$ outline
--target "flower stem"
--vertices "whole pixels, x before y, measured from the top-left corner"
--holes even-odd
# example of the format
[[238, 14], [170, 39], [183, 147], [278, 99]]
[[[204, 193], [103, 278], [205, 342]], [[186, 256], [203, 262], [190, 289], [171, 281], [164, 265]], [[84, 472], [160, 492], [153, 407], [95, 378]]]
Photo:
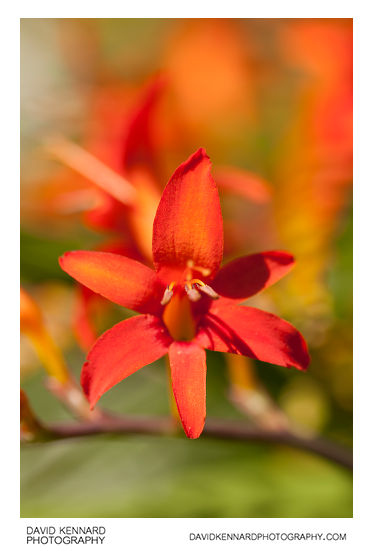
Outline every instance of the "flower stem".
[[[224, 440], [233, 440], [247, 442], [263, 442], [289, 446], [316, 454], [349, 469], [352, 469], [352, 454], [351, 450], [340, 445], [320, 437], [306, 437], [287, 431], [276, 431], [250, 427], [246, 423], [216, 419], [209, 419], [206, 423], [201, 438], [212, 438]], [[123, 418], [106, 417], [96, 422], [62, 423], [47, 425], [49, 440], [55, 440], [99, 434], [130, 434], [175, 435], [173, 422], [168, 418], [162, 417], [154, 418], [137, 417]], [[183, 437], [182, 432], [176, 436]]]

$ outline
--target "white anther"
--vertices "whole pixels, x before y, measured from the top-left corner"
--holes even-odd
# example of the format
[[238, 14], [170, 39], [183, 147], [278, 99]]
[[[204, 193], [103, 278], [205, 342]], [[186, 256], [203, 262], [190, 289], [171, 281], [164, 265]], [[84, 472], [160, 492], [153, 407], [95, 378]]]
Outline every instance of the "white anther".
[[219, 296], [214, 289], [213, 289], [208, 285], [203, 285], [203, 286], [196, 283], [196, 287], [197, 287], [199, 291], [201, 291], [207, 295], [214, 300], [220, 299], [219, 298]]
[[190, 301], [194, 302], [198, 301], [201, 297], [201, 296], [197, 289], [188, 287], [188, 285], [185, 285], [185, 290], [188, 296], [189, 300], [192, 300]]
[[164, 293], [163, 297], [161, 301], [161, 305], [167, 305], [170, 301], [173, 295], [173, 291], [168, 287], [167, 287]]

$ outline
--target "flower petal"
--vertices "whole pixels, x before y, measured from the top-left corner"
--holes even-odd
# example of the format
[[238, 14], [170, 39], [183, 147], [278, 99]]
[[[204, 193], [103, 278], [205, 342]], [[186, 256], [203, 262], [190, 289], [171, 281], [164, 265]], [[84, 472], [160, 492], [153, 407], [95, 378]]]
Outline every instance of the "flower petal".
[[111, 253], [90, 251], [73, 251], [64, 254], [60, 259], [60, 264], [63, 270], [87, 287], [106, 298], [127, 308], [143, 313], [159, 314], [161, 310], [160, 304], [164, 291], [164, 286], [157, 276], [155, 272], [141, 263], [127, 257]]
[[83, 212], [83, 221], [88, 227], [100, 232], [105, 231], [109, 231], [114, 233], [127, 234], [129, 233], [128, 222], [128, 209], [124, 205], [108, 194], [97, 191], [96, 194], [96, 201], [93, 207]]
[[[103, 309], [109, 306], [107, 301], [87, 287], [78, 283], [77, 288], [73, 319], [73, 327], [76, 339], [83, 350], [87, 351], [91, 348], [98, 337], [95, 325], [95, 314], [98, 305], [100, 314], [101, 315]], [[125, 243], [123, 238], [120, 240], [111, 240], [98, 245], [97, 251], [106, 252], [123, 255], [130, 258], [141, 261], [140, 254], [131, 242]]]
[[255, 203], [268, 203], [270, 200], [272, 195], [272, 191], [268, 183], [263, 179], [255, 174], [245, 170], [227, 166], [217, 168], [214, 172], [214, 178], [219, 189], [226, 190], [237, 194]]
[[146, 87], [136, 107], [133, 111], [128, 122], [123, 147], [123, 168], [126, 174], [139, 165], [145, 165], [151, 169], [152, 173], [156, 173], [156, 158], [155, 145], [154, 126], [152, 120], [154, 116], [154, 112], [164, 87], [164, 82], [161, 77], [157, 77]]
[[81, 384], [92, 408], [102, 395], [113, 386], [142, 367], [162, 357], [166, 352], [172, 341], [163, 325], [157, 317], [149, 315], [140, 315], [124, 320], [107, 331], [98, 339], [89, 353], [81, 374]]
[[234, 305], [229, 307], [213, 307], [205, 318], [196, 339], [200, 345], [211, 350], [234, 353], [243, 355], [273, 364], [305, 370], [308, 366], [310, 360], [306, 344], [301, 334], [289, 323], [274, 315], [255, 308]]
[[241, 301], [257, 293], [263, 289], [273, 284], [287, 274], [294, 265], [294, 257], [287, 252], [279, 251], [269, 251], [239, 258], [227, 264], [220, 269], [211, 285], [218, 294], [224, 297]]
[[77, 288], [73, 321], [73, 327], [76, 339], [83, 350], [88, 351], [97, 339], [96, 331], [92, 313], [92, 306], [96, 298], [103, 299], [86, 287], [82, 285], [78, 285]]
[[169, 349], [170, 366], [171, 370], [172, 386], [181, 421], [185, 432], [188, 437], [193, 439], [198, 438], [202, 431], [204, 426], [206, 414], [206, 358], [205, 351], [199, 346], [192, 341], [188, 342], [179, 342], [175, 341], [171, 345]]
[[133, 205], [136, 198], [136, 191], [132, 184], [96, 157], [78, 145], [63, 138], [59, 137], [50, 141], [45, 147], [48, 152], [66, 165], [70, 167], [94, 184], [99, 189], [103, 191], [124, 205]]
[[153, 252], [154, 262], [157, 270], [164, 265], [185, 267], [188, 262], [193, 261], [194, 265], [209, 270], [212, 275], [216, 272], [221, 262], [223, 246], [223, 231], [222, 218], [218, 192], [210, 172], [211, 162], [204, 149], [200, 149], [185, 162], [180, 165], [171, 178], [162, 195], [154, 221], [153, 232]]

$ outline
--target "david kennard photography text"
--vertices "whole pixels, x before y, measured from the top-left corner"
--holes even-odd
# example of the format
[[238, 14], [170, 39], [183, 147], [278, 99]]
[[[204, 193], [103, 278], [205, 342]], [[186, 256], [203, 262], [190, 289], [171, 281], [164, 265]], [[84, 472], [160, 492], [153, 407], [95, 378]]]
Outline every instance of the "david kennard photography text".
[[103, 544], [105, 538], [106, 528], [102, 526], [80, 526], [76, 527], [72, 526], [61, 526], [57, 528], [53, 526], [37, 527], [27, 526], [27, 538], [26, 540], [28, 544], [46, 544], [50, 543], [61, 544]]

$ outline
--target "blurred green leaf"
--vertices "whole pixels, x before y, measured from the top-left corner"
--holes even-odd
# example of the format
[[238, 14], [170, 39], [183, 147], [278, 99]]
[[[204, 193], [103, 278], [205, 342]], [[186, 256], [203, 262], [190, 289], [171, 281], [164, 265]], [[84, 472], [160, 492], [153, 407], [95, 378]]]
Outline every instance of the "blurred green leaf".
[[202, 438], [196, 441], [174, 438], [145, 436], [115, 437], [105, 436], [30, 446], [24, 449], [22, 455], [22, 516], [28, 517], [352, 517], [350, 475], [342, 469], [310, 456], [301, 453], [247, 443], [215, 441]]
[[[347, 471], [312, 455], [276, 446], [201, 438], [193, 442], [183, 437], [119, 436], [97, 436], [78, 439], [23, 446], [21, 456], [21, 516], [26, 517], [267, 517], [348, 517], [352, 515], [351, 476]], [[168, 414], [167, 380], [164, 362], [157, 362], [134, 374], [108, 392], [99, 403], [121, 413], [134, 414]], [[208, 360], [208, 415], [239, 416], [225, 398], [222, 355], [210, 354]], [[25, 381], [24, 385], [36, 414], [49, 421], [68, 417], [58, 403], [42, 386], [43, 373], [39, 373]]]
[[20, 232], [20, 268], [22, 280], [28, 282], [37, 282], [49, 279], [57, 279], [71, 282], [71, 278], [61, 269], [58, 262], [58, 258], [66, 251], [78, 249], [85, 249], [90, 247], [94, 241], [94, 237], [90, 236], [88, 237], [83, 233], [75, 237], [59, 238], [55, 236], [51, 238], [22, 231]]

